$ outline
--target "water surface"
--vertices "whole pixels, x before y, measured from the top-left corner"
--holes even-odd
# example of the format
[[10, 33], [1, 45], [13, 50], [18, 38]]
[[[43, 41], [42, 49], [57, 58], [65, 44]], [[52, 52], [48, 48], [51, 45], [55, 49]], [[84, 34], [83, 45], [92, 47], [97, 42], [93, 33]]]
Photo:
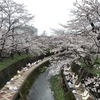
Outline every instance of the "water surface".
[[51, 77], [49, 75], [48, 77], [49, 70], [48, 70], [43, 73], [41, 73], [33, 84], [30, 91], [28, 95], [28, 100], [54, 100], [53, 95], [53, 93], [50, 88], [50, 82], [47, 80]]

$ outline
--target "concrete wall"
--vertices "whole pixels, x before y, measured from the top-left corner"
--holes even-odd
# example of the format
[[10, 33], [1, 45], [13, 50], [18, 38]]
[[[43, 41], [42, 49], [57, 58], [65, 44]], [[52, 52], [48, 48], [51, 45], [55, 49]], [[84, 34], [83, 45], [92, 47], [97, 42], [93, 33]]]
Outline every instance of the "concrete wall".
[[17, 70], [19, 70], [23, 67], [25, 67], [25, 66], [28, 62], [32, 62], [33, 59], [33, 61], [36, 59], [32, 58], [28, 58], [24, 59], [9, 66], [5, 68], [0, 71], [0, 90], [6, 83], [6, 82], [10, 80], [16, 73], [17, 75]]
[[32, 71], [27, 77], [23, 83], [23, 84], [16, 95], [14, 96], [12, 100], [27, 100], [27, 96], [33, 83], [37, 77], [41, 72], [40, 67], [47, 66], [49, 64], [49, 60], [45, 61], [47, 62], [44, 62]]

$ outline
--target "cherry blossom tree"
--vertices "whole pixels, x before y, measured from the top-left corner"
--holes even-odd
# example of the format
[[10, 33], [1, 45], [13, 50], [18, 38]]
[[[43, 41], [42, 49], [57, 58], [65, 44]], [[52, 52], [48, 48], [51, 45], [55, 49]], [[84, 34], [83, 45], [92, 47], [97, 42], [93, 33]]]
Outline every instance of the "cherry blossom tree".
[[[73, 13], [74, 18], [67, 23], [67, 25], [61, 25], [66, 28], [72, 32], [78, 34], [82, 34], [81, 40], [85, 35], [85, 37], [84, 39], [86, 40], [82, 40], [83, 42], [81, 46], [80, 47], [86, 47], [83, 51], [85, 52], [80, 51], [82, 50], [82, 48], [80, 49], [79, 50], [79, 46], [76, 51], [77, 51], [77, 54], [82, 54], [80, 55], [84, 54], [84, 58], [86, 56], [91, 54], [91, 50], [94, 50], [97, 55], [95, 58], [95, 60], [93, 64], [91, 65], [89, 63], [88, 67], [90, 65], [92, 69], [92, 67], [95, 65], [95, 61], [96, 62], [98, 58], [99, 46], [100, 48], [99, 43], [99, 35], [98, 37], [99, 32], [99, 26], [100, 28], [99, 19], [100, 14], [99, 16], [100, 10], [99, 12], [100, 6], [100, 2], [99, 4], [98, 0], [83, 0], [79, 1], [77, 0], [74, 4], [74, 8], [71, 12]], [[88, 43], [85, 38], [90, 39], [90, 43]], [[84, 62], [85, 64], [85, 60], [87, 63], [86, 58], [88, 57], [86, 57]], [[97, 39], [98, 38], [98, 41]], [[90, 44], [92, 45], [89, 45]]]
[[[83, 0], [79, 1], [77, 0], [74, 4], [74, 9], [70, 12], [72, 12], [74, 17], [73, 18], [73, 19], [68, 22], [67, 25], [61, 25], [66, 28], [71, 32], [74, 33], [79, 34], [81, 35], [80, 40], [81, 41], [80, 43], [78, 38], [77, 43], [78, 43], [80, 44], [76, 44], [76, 48], [74, 50], [74, 54], [78, 55], [79, 57], [83, 58], [83, 63], [85, 63], [88, 69], [93, 68], [95, 64], [99, 62], [96, 61], [98, 61], [100, 49], [99, 35], [100, 31], [100, 4], [98, 0]], [[85, 69], [83, 72], [84, 73]], [[93, 53], [94, 51], [94, 55]]]
[[[13, 42], [15, 38], [16, 35], [15, 30], [15, 29], [25, 25], [29, 23], [30, 20], [31, 22], [34, 17], [33, 15], [29, 14], [27, 10], [26, 10], [24, 5], [22, 4], [15, 3], [13, 0], [1, 0], [0, 3], [0, 25], [1, 37], [0, 42], [1, 40], [0, 49], [0, 58], [2, 58], [2, 53], [4, 50], [5, 48], [6, 50], [9, 48], [6, 48], [7, 42], [6, 40], [9, 39], [7, 40], [11, 41], [11, 37], [12, 39], [12, 45], [14, 45]], [[9, 42], [10, 45], [11, 42], [10, 42]], [[11, 51], [13, 51], [12, 49]]]

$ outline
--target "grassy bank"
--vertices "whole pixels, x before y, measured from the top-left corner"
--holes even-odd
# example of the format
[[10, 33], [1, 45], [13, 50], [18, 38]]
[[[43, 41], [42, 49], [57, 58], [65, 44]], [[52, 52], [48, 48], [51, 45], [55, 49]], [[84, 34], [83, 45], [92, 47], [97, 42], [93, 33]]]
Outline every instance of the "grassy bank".
[[9, 57], [10, 58], [6, 58], [1, 62], [0, 63], [0, 69], [1, 71], [4, 67], [5, 68], [10, 65], [21, 60], [31, 56], [31, 54], [26, 55], [26, 53], [21, 53], [21, 56], [20, 56], [17, 54], [15, 54], [13, 59]]
[[[92, 69], [89, 70], [91, 73], [93, 73], [93, 74], [99, 74], [100, 75], [100, 68], [98, 68], [100, 66], [100, 64], [97, 63], [95, 64], [96, 67], [93, 67]], [[82, 66], [83, 67], [87, 68], [87, 65], [84, 62], [83, 58], [79, 59], [79, 61], [81, 63]], [[97, 62], [100, 62], [100, 57], [98, 58]], [[92, 58], [92, 64], [94, 62], [94, 58]], [[97, 68], [98, 68], [98, 69]]]
[[47, 68], [46, 66], [42, 66], [44, 67], [40, 67], [39, 69], [41, 73], [45, 72]]
[[66, 100], [64, 96], [64, 91], [62, 87], [62, 79], [61, 75], [54, 75], [56, 76], [52, 76], [49, 80], [51, 84], [51, 89], [54, 93], [54, 96], [55, 100]]

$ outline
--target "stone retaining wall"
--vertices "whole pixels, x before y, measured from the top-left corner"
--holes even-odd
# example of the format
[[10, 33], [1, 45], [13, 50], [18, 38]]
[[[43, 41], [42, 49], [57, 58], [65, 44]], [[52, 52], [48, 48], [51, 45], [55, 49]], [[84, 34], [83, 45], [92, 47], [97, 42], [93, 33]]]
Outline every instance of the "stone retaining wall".
[[66, 89], [64, 89], [65, 91], [65, 96], [67, 100], [76, 100], [76, 99], [69, 86], [67, 82], [63, 73], [63, 68], [61, 71], [61, 75], [63, 79], [63, 84], [65, 85], [62, 87]]
[[40, 68], [44, 66], [47, 66], [49, 64], [49, 60], [45, 61], [47, 62], [44, 62], [33, 70], [27, 77], [23, 83], [23, 84], [19, 90], [18, 92], [13, 99], [14, 100], [27, 100], [27, 96], [33, 83], [37, 77], [40, 73]]
[[17, 74], [17, 70], [21, 70], [23, 66], [24, 67], [25, 67], [27, 63], [31, 63], [40, 59], [44, 59], [43, 58], [48, 56], [53, 55], [53, 53], [49, 54], [51, 53], [47, 53], [47, 55], [43, 55], [43, 54], [39, 56], [29, 57], [21, 60], [5, 68], [0, 71], [0, 90], [6, 83], [6, 82], [10, 80], [13, 76]]
[[6, 82], [10, 80], [13, 76], [17, 74], [17, 70], [20, 70], [23, 66], [24, 68], [27, 63], [32, 61], [33, 60], [35, 59], [31, 58], [25, 58], [27, 59], [20, 60], [20, 61], [13, 64], [5, 68], [0, 71], [0, 90], [6, 83]]

